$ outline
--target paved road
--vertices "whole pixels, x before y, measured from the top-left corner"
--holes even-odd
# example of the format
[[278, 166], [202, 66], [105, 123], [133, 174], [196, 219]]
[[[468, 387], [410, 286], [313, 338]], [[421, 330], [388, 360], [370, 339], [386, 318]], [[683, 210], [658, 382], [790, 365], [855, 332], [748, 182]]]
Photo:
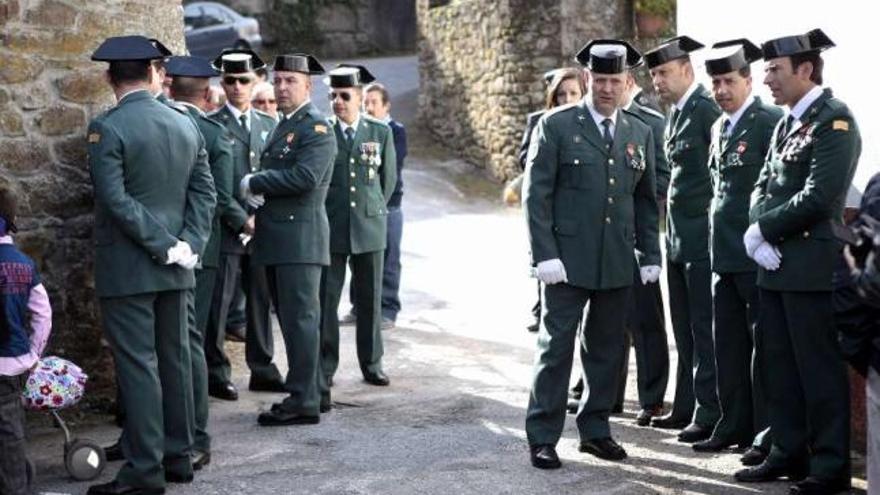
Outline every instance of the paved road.
[[[172, 485], [169, 494], [420, 494], [619, 493], [623, 494], [684, 493], [726, 494], [787, 493], [787, 484], [779, 483], [759, 487], [735, 485], [729, 475], [738, 465], [736, 454], [698, 455], [667, 432], [636, 427], [633, 423], [638, 404], [627, 400], [625, 414], [613, 419], [613, 431], [631, 455], [624, 463], [609, 463], [578, 453], [573, 418], [569, 418], [559, 449], [565, 467], [555, 472], [536, 471], [529, 464], [523, 427], [535, 337], [524, 330], [533, 296], [533, 282], [527, 278], [526, 239], [520, 211], [499, 207], [497, 186], [476, 178], [470, 167], [431, 147], [429, 139], [416, 137], [405, 177], [407, 188], [404, 203], [406, 222], [403, 246], [403, 307], [398, 328], [385, 332], [385, 367], [393, 383], [381, 389], [362, 383], [355, 358], [353, 328], [343, 327], [342, 361], [333, 394], [340, 407], [325, 415], [319, 425], [268, 429], [257, 426], [256, 414], [281, 396], [246, 392], [247, 376], [241, 344], [228, 344], [234, 361], [234, 379], [243, 395], [237, 403], [211, 401], [211, 429], [214, 435], [214, 461], [191, 485]], [[48, 428], [33, 430], [34, 455], [39, 472], [38, 488], [45, 492], [84, 494], [88, 483], [70, 483], [61, 464], [59, 433]], [[415, 80], [412, 57], [377, 63], [376, 73], [397, 73], [405, 86]], [[103, 420], [92, 426], [79, 426], [77, 434], [105, 442], [113, 441], [119, 431]], [[635, 369], [631, 369], [628, 397], [635, 398]], [[101, 479], [108, 481], [118, 466], [112, 464]]]

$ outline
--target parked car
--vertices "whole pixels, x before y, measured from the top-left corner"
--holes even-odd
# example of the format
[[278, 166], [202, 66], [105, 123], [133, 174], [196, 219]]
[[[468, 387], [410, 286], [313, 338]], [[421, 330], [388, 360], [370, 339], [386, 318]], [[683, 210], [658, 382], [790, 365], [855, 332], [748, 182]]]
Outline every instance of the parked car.
[[184, 6], [185, 37], [187, 48], [192, 55], [213, 59], [225, 48], [229, 47], [258, 49], [262, 42], [259, 23], [255, 18], [243, 16], [226, 6], [215, 2], [194, 2]]

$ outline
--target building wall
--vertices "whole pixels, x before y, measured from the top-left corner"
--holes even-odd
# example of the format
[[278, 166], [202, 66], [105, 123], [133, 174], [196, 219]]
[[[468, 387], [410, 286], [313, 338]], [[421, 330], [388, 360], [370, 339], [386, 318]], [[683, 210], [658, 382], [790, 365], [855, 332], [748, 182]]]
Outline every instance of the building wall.
[[86, 157], [86, 126], [90, 118], [114, 104], [113, 96], [102, 78], [106, 65], [89, 61], [91, 52], [109, 35], [143, 34], [160, 39], [175, 51], [183, 49], [183, 27], [180, 0], [105, 0], [101, 2], [82, 0], [0, 0], [0, 61], [0, 158], [0, 180], [13, 184], [20, 194], [20, 232], [16, 237], [18, 244], [37, 262], [50, 296], [54, 312], [50, 352], [70, 357], [83, 364], [94, 380], [110, 383], [113, 373], [107, 373], [107, 352], [101, 352], [101, 335], [94, 293], [92, 227], [92, 194]]

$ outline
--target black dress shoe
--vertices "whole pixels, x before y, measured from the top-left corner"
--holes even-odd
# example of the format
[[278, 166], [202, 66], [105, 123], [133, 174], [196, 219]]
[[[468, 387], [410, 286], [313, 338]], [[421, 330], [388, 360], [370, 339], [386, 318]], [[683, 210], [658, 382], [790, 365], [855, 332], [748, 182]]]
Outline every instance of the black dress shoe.
[[191, 472], [184, 474], [166, 470], [165, 473], [165, 478], [166, 482], [171, 483], [192, 483], [195, 475]]
[[712, 433], [712, 429], [693, 423], [692, 423], [680, 432], [678, 436], [678, 441], [685, 443], [693, 443], [709, 439]]
[[806, 477], [809, 469], [807, 465], [796, 466], [778, 465], [772, 465], [766, 461], [759, 465], [742, 469], [733, 474], [736, 480], [742, 482], [766, 482], [779, 480], [785, 478], [791, 481], [800, 481]]
[[534, 445], [530, 447], [530, 459], [533, 466], [540, 469], [557, 469], [561, 467], [561, 463], [555, 450], [555, 447], [551, 445]]
[[799, 495], [830, 495], [849, 491], [851, 487], [851, 479], [848, 477], [842, 477], [831, 479], [823, 479], [810, 476], [795, 484], [790, 487], [789, 493]]
[[381, 371], [373, 373], [368, 373], [364, 374], [364, 381], [370, 384], [378, 386], [387, 386], [390, 384], [390, 380], [384, 372]]
[[250, 391], [261, 392], [283, 393], [287, 392], [285, 388], [285, 384], [280, 380], [269, 380], [257, 378], [251, 376], [248, 387]]
[[[725, 440], [713, 437], [706, 440], [696, 442], [692, 444], [693, 450], [699, 452], [720, 452], [727, 449], [732, 446], [737, 445], [744, 445], [743, 443]], [[748, 441], [744, 444], [747, 445]]]
[[107, 483], [90, 486], [87, 492], [88, 495], [160, 495], [165, 493], [165, 489], [161, 487], [155, 488], [135, 487], [122, 484], [115, 480]]
[[610, 437], [581, 441], [578, 448], [579, 452], [589, 453], [599, 458], [607, 460], [622, 460], [628, 457], [625, 450]]
[[740, 461], [742, 465], [749, 466], [755, 466], [759, 465], [764, 462], [768, 454], [769, 453], [760, 447], [752, 446], [741, 456]]
[[124, 457], [119, 439], [114, 444], [104, 447], [105, 457], [106, 461], [111, 462], [123, 460]]
[[663, 406], [654, 406], [648, 408], [642, 409], [639, 413], [636, 419], [636, 424], [639, 426], [645, 427], [650, 425], [653, 418], [661, 415], [663, 411]]
[[682, 429], [689, 425], [689, 419], [684, 419], [673, 417], [672, 415], [668, 415], [660, 418], [653, 418], [651, 422], [651, 426], [656, 428], [665, 429]]
[[295, 425], [318, 424], [320, 421], [320, 416], [316, 415], [315, 416], [286, 412], [279, 407], [274, 407], [270, 411], [261, 413], [258, 417], [258, 423], [262, 426], [280, 426]]
[[238, 401], [238, 392], [235, 386], [230, 382], [226, 382], [224, 383], [215, 383], [209, 384], [209, 390], [208, 392], [210, 396], [223, 400], [230, 401]]
[[238, 326], [234, 327], [227, 327], [225, 333], [225, 340], [240, 343], [244, 343], [246, 338], [245, 336], [246, 330], [246, 326]]
[[622, 414], [624, 410], [622, 403], [614, 406], [611, 410], [611, 414]]
[[198, 471], [202, 469], [206, 466], [210, 464], [211, 460], [211, 452], [194, 451], [192, 455], [192, 466], [194, 471]]

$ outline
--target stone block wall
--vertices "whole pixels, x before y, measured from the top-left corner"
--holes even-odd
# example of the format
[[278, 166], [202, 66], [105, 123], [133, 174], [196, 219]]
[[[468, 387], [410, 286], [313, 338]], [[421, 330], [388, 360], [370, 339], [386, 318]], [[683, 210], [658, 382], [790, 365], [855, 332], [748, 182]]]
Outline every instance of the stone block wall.
[[100, 388], [111, 383], [113, 374], [106, 371], [110, 361], [100, 344], [101, 334], [94, 294], [92, 227], [92, 194], [86, 158], [86, 126], [91, 117], [114, 104], [113, 96], [103, 79], [106, 64], [90, 62], [90, 54], [106, 37], [127, 34], [143, 34], [160, 39], [174, 51], [184, 48], [181, 0], [0, 0], [0, 123], [0, 180], [14, 184], [20, 196], [20, 212], [18, 244], [37, 262], [53, 306], [53, 332], [49, 345], [49, 352], [68, 357], [82, 364]]

